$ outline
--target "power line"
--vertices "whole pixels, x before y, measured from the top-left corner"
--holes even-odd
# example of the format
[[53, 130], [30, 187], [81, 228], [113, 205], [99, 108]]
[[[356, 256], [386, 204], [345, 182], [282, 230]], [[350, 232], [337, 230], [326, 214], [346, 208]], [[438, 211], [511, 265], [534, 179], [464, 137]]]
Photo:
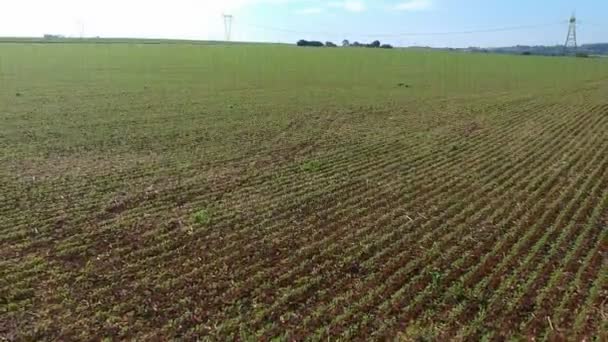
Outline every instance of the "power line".
[[244, 23], [240, 20], [239, 25], [242, 25], [257, 29], [259, 29], [269, 31], [280, 32], [285, 33], [302, 34], [323, 35], [338, 35], [337, 33], [323, 32], [300, 31], [295, 30], [287, 29], [272, 27], [261, 25]]
[[280, 28], [241, 22], [242, 25], [257, 29], [286, 33], [289, 33], [305, 35], [320, 35], [343, 36], [377, 37], [401, 37], [424, 36], [436, 36], [459, 35], [463, 35], [483, 33], [490, 33], [516, 31], [537, 29], [559, 25], [562, 25], [566, 22], [562, 21], [543, 24], [503, 27], [484, 29], [438, 32], [409, 32], [392, 34], [390, 33], [363, 34], [351, 33], [322, 32], [304, 31]]
[[557, 25], [562, 25], [563, 21], [559, 23], [546, 24], [536, 25], [531, 25], [517, 26], [496, 28], [486, 29], [473, 30], [461, 31], [439, 32], [413, 33], [406, 33], [390, 35], [378, 35], [380, 36], [391, 37], [414, 36], [435, 36], [458, 35], [484, 33], [506, 32], [537, 29], [544, 28]]

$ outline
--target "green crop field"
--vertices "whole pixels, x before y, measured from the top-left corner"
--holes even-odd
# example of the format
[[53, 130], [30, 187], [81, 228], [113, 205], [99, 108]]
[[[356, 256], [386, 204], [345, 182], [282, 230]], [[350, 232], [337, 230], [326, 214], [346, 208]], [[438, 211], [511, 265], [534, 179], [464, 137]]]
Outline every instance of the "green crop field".
[[321, 49], [274, 45], [236, 45], [120, 41], [43, 44], [39, 41], [0, 41], [0, 340], [121, 340], [128, 339], [291, 340], [478, 339], [532, 338], [544, 340], [608, 339], [608, 60], [467, 54], [423, 50]]

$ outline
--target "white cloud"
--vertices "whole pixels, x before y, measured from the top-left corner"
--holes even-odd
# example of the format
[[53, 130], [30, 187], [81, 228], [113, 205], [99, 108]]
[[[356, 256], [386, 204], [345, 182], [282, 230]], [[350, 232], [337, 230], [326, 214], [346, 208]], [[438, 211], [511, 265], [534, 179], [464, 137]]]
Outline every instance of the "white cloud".
[[324, 12], [324, 9], [320, 7], [308, 7], [310, 8], [305, 8], [298, 10], [296, 10], [296, 13], [299, 14], [307, 15], [318, 14]]
[[395, 9], [401, 11], [423, 11], [432, 9], [434, 6], [434, 4], [432, 0], [409, 0], [400, 3], [395, 6]]
[[339, 8], [341, 8], [347, 11], [354, 12], [362, 12], [366, 10], [366, 6], [363, 0], [345, 0], [343, 1], [337, 1], [331, 2], [327, 5], [330, 7]]

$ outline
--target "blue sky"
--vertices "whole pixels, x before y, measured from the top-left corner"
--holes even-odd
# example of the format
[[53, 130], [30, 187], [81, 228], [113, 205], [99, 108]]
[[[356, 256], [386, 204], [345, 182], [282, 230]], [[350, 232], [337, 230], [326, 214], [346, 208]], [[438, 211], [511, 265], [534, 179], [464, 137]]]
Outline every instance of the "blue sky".
[[[608, 0], [374, 0], [224, 0], [218, 1], [206, 0], [13, 0], [4, 4], [0, 16], [0, 36], [40, 36], [46, 32], [69, 36], [136, 37], [154, 38], [223, 39], [224, 33], [222, 13], [234, 14], [233, 40], [279, 42], [294, 42], [301, 38], [340, 42], [344, 39], [365, 42], [376, 39], [400, 46], [416, 45], [461, 47], [472, 46], [502, 46], [520, 44], [562, 44], [566, 36], [568, 16], [575, 10], [580, 22], [578, 29], [580, 43], [608, 42]], [[521, 27], [504, 31], [449, 34], [442, 33], [499, 29]]]
[[[301, 0], [297, 1], [286, 1], [281, 4], [260, 4], [239, 12], [235, 19], [235, 34], [247, 39], [280, 40], [292, 41], [300, 37], [304, 38], [340, 41], [344, 38], [365, 41], [375, 38], [399, 45], [456, 46], [497, 46], [521, 44], [562, 44], [567, 32], [567, 19], [574, 9], [581, 23], [578, 29], [580, 42], [608, 42], [608, 0], [514, 0], [506, 1], [478, 0], [334, 1]], [[468, 34], [425, 35], [427, 33], [443, 33], [494, 29], [536, 25], [540, 27], [504, 31]], [[325, 34], [302, 34], [252, 28], [249, 23], [260, 23], [265, 26], [304, 32], [328, 32]], [[400, 35], [413, 33], [425, 33], [420, 35]]]

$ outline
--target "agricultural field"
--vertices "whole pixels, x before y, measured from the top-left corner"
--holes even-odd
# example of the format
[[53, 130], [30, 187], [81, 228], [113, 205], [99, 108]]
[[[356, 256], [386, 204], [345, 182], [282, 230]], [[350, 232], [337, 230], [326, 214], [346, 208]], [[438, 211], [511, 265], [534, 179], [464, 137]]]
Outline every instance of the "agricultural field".
[[275, 45], [161, 44], [115, 43], [50, 44], [1, 42], [0, 48], [0, 340], [202, 339], [215, 340], [380, 340], [398, 338], [405, 340], [608, 339], [608, 60], [487, 55], [410, 50], [314, 49]]

